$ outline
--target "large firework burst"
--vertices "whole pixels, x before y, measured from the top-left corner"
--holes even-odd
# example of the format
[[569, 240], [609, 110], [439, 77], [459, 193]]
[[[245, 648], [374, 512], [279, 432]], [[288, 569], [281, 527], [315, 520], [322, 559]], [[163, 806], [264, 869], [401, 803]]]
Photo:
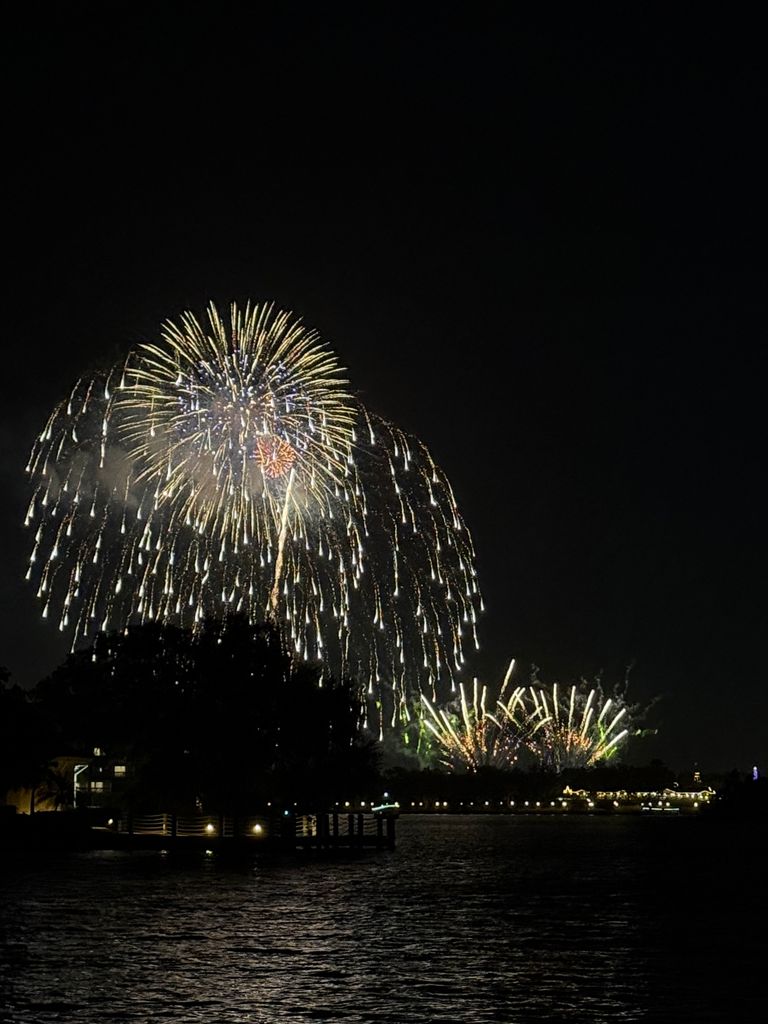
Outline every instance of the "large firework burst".
[[433, 697], [454, 688], [468, 639], [476, 645], [475, 621], [481, 606], [470, 536], [457, 509], [449, 483], [422, 443], [368, 412], [352, 395], [335, 355], [314, 330], [269, 305], [232, 306], [226, 322], [211, 303], [203, 323], [189, 313], [164, 325], [159, 342], [139, 346], [122, 364], [100, 377], [79, 381], [53, 413], [34, 446], [28, 466], [34, 489], [26, 519], [35, 535], [28, 576], [36, 579], [45, 617], [56, 615], [62, 630], [72, 629], [74, 641], [133, 622], [170, 621], [197, 626], [207, 615], [237, 611], [279, 622], [297, 657], [323, 659], [334, 674], [352, 675], [367, 689], [389, 721], [408, 714], [409, 701], [424, 689]]

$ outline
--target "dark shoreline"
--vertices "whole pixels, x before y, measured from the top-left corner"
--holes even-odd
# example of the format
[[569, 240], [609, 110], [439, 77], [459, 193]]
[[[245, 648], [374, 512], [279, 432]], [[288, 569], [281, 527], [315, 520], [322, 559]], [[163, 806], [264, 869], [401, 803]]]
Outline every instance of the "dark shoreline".
[[[33, 815], [10, 815], [0, 826], [0, 858], [95, 852], [151, 852], [178, 855], [212, 855], [239, 858], [298, 856], [303, 859], [306, 855], [329, 857], [357, 856], [377, 850], [394, 849], [394, 820], [377, 841], [375, 836], [338, 836], [335, 841], [330, 837], [281, 835], [277, 829], [272, 834], [259, 837], [134, 834], [92, 824], [78, 813], [39, 812]], [[675, 820], [763, 825], [764, 810], [716, 805], [701, 811], [647, 813], [634, 809], [595, 808], [588, 810], [564, 811], [547, 808], [434, 810], [408, 809], [401, 812], [404, 817], [466, 818], [472, 817], [569, 818]]]

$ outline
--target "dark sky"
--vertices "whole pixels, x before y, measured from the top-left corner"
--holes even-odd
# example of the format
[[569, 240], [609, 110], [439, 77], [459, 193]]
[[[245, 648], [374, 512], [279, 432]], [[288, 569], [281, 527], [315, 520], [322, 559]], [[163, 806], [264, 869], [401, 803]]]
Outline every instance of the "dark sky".
[[742, 10], [666, 9], [635, 5], [548, 7], [522, 18], [511, 3], [442, 8], [437, 5], [261, 5], [143, 14], [134, 4], [27, 6], [6, 24], [3, 60], [5, 287], [3, 350], [1, 660], [20, 684], [31, 685], [59, 661], [67, 647], [23, 580], [29, 540], [21, 525], [27, 495], [23, 467], [36, 430], [76, 378], [156, 334], [160, 321], [215, 300], [275, 299], [330, 339], [368, 406], [421, 437], [448, 475], [474, 539], [487, 612], [480, 625], [481, 651], [469, 671], [497, 680], [514, 654], [523, 681], [533, 661], [547, 682], [603, 672], [606, 682], [618, 681], [631, 662], [630, 696], [644, 703], [660, 695], [651, 717], [660, 734], [633, 748], [634, 761], [660, 757], [678, 769], [768, 768], [768, 702], [763, 642], [766, 606], [764, 414], [766, 294], [766, 86], [762, 28]]

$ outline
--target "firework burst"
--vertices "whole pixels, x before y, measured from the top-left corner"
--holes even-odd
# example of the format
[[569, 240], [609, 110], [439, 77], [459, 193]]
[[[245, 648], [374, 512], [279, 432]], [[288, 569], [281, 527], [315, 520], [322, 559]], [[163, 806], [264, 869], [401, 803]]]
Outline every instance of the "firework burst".
[[498, 710], [508, 729], [520, 736], [525, 746], [540, 766], [558, 772], [571, 768], [590, 767], [613, 758], [630, 733], [629, 725], [630, 707], [619, 694], [606, 698], [599, 683], [591, 686], [585, 682], [562, 689], [555, 683], [548, 692], [535, 678], [531, 686], [517, 689], [507, 702], [499, 701]]
[[607, 699], [598, 680], [593, 686], [583, 682], [564, 689], [555, 684], [546, 691], [535, 673], [531, 685], [509, 688], [514, 665], [512, 660], [495, 699], [487, 687], [474, 680], [471, 696], [460, 683], [458, 698], [439, 708], [422, 694], [423, 722], [428, 732], [436, 741], [440, 762], [451, 771], [463, 770], [476, 771], [482, 767], [511, 768], [523, 753], [539, 767], [557, 772], [570, 768], [590, 767], [614, 758], [631, 732], [630, 722], [638, 707], [629, 705], [618, 689]]
[[164, 325], [159, 342], [141, 345], [118, 367], [98, 378], [80, 381], [54, 411], [33, 448], [28, 467], [34, 489], [26, 519], [35, 534], [27, 577], [36, 581], [44, 617], [57, 616], [60, 630], [72, 630], [73, 642], [133, 622], [172, 621], [197, 627], [206, 616], [244, 611], [253, 621], [276, 620], [298, 659], [322, 658], [334, 674], [355, 676], [389, 722], [408, 717], [410, 701], [424, 690], [432, 696], [454, 690], [468, 643], [477, 644], [475, 624], [481, 606], [471, 540], [446, 479], [422, 443], [368, 412], [353, 396], [335, 356], [318, 334], [272, 306], [233, 306], [226, 321], [211, 304], [202, 323], [189, 313]]
[[[470, 700], [463, 683], [459, 684], [459, 698], [444, 708], [436, 708], [425, 695], [421, 698], [425, 712], [423, 720], [427, 729], [437, 742], [439, 761], [451, 771], [466, 771], [475, 772], [481, 767], [510, 768], [516, 763], [518, 751], [526, 737], [522, 725], [524, 719], [519, 699], [520, 689], [515, 689], [505, 704], [503, 699], [514, 667], [514, 659], [510, 664], [496, 700], [489, 696], [488, 687], [474, 680]], [[516, 715], [514, 728], [510, 728], [512, 720], [506, 708], [513, 709]], [[504, 714], [493, 714], [497, 706]]]

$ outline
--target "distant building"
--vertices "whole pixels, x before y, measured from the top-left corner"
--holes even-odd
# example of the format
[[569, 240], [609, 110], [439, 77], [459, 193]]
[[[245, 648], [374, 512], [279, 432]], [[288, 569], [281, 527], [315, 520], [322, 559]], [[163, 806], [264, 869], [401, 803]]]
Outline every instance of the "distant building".
[[133, 770], [125, 759], [107, 757], [100, 748], [95, 748], [91, 756], [60, 756], [52, 760], [37, 785], [33, 787], [19, 787], [6, 792], [4, 803], [15, 808], [17, 813], [27, 814], [41, 812], [61, 811], [76, 808], [90, 808], [108, 806], [119, 801]]

